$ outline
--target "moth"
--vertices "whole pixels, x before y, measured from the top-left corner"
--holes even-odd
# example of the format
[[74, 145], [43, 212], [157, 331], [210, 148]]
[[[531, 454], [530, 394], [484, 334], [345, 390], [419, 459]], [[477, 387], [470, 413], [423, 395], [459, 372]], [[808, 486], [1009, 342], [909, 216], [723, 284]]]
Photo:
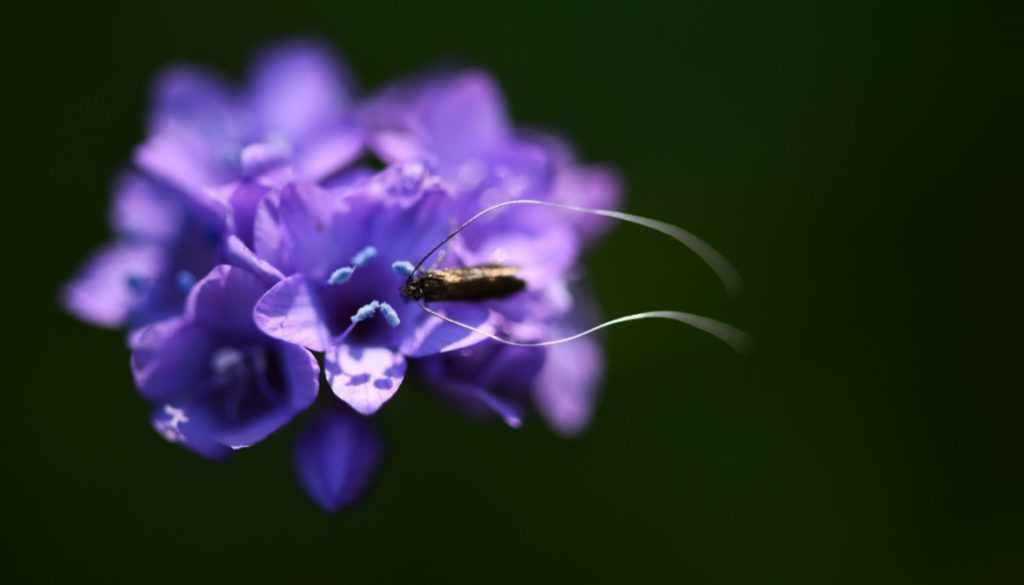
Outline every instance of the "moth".
[[506, 297], [524, 289], [527, 283], [516, 276], [518, 271], [516, 267], [497, 264], [485, 264], [476, 266], [448, 268], [427, 271], [419, 276], [411, 275], [399, 291], [403, 298], [414, 301], [479, 301]]
[[701, 239], [679, 227], [661, 221], [617, 211], [589, 208], [538, 200], [518, 199], [495, 204], [482, 210], [455, 229], [424, 256], [415, 266], [406, 262], [395, 262], [394, 270], [407, 277], [399, 293], [407, 300], [417, 302], [424, 311], [451, 324], [474, 332], [504, 344], [523, 347], [541, 347], [569, 342], [615, 324], [642, 319], [668, 319], [687, 324], [711, 334], [742, 353], [749, 349], [752, 340], [748, 334], [730, 325], [705, 317], [679, 311], [650, 311], [628, 315], [607, 321], [581, 332], [564, 338], [541, 341], [521, 341], [503, 337], [492, 332], [458, 321], [428, 306], [428, 302], [455, 301], [479, 302], [506, 297], [526, 289], [529, 284], [517, 276], [518, 269], [512, 265], [491, 264], [420, 271], [422, 265], [463, 230], [481, 217], [502, 208], [515, 205], [537, 205], [600, 216], [641, 225], [672, 237], [694, 252], [716, 273], [728, 292], [735, 295], [741, 286], [738, 273], [726, 259]]

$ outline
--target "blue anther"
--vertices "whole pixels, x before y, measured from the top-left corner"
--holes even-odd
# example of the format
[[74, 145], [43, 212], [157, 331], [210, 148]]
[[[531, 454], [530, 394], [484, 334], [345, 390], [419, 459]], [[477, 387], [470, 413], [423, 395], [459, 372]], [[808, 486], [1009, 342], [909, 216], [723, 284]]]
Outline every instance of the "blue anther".
[[187, 270], [181, 270], [176, 275], [175, 280], [178, 287], [183, 293], [188, 294], [195, 285], [197, 280], [194, 274]]
[[368, 245], [358, 252], [352, 257], [352, 262], [355, 267], [361, 267], [374, 258], [378, 252], [374, 246]]
[[393, 328], [398, 326], [401, 321], [395, 309], [385, 302], [379, 304], [379, 309], [389, 326]]
[[337, 269], [328, 277], [328, 283], [334, 285], [345, 283], [349, 280], [354, 272], [354, 268], [346, 266]]
[[392, 268], [396, 273], [404, 278], [408, 278], [413, 274], [414, 268], [413, 264], [407, 261], [397, 261], [392, 264]]
[[372, 317], [380, 305], [379, 301], [375, 300], [364, 305], [357, 310], [355, 314], [351, 316], [352, 323], [358, 323]]

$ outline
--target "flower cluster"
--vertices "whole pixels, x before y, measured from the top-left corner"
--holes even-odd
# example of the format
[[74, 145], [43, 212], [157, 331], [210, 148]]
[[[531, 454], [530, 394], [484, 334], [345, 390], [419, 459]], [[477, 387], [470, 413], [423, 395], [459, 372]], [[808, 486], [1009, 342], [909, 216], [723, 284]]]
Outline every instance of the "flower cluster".
[[[319, 504], [333, 511], [357, 499], [372, 476], [384, 449], [369, 420], [398, 390], [413, 370], [441, 397], [470, 416], [495, 417], [516, 428], [532, 407], [560, 434], [579, 433], [592, 413], [602, 370], [602, 349], [590, 338], [549, 348], [510, 347], [435, 317], [400, 295], [406, 269], [446, 237], [452, 228], [484, 208], [507, 200], [524, 198], [607, 209], [619, 203], [619, 182], [609, 169], [578, 164], [570, 148], [555, 136], [513, 127], [494, 79], [482, 71], [449, 71], [403, 80], [367, 98], [355, 95], [350, 75], [329, 49], [314, 42], [298, 41], [274, 47], [258, 57], [240, 87], [200, 68], [178, 67], [164, 72], [155, 83], [145, 141], [133, 151], [132, 164], [115, 183], [110, 221], [116, 239], [93, 255], [63, 291], [63, 303], [74, 315], [99, 326], [128, 329], [132, 371], [140, 392], [152, 404], [152, 425], [162, 436], [207, 457], [220, 458], [257, 443], [299, 416], [294, 458], [300, 482]], [[434, 310], [481, 330], [536, 341], [567, 333], [592, 318], [589, 301], [572, 287], [581, 254], [607, 226], [599, 219], [532, 207], [489, 215], [461, 234], [440, 254], [440, 268], [497, 263], [516, 266], [526, 287], [510, 298], [437, 303]], [[318, 399], [322, 378], [331, 390]]]

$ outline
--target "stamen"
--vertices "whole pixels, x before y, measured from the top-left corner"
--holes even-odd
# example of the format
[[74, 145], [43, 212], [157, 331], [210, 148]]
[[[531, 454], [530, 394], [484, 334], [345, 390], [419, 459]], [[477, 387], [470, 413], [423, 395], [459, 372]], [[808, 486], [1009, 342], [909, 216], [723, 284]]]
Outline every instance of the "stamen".
[[361, 322], [373, 316], [380, 306], [380, 302], [374, 299], [373, 301], [364, 305], [357, 310], [355, 314], [352, 315], [350, 319], [353, 324]]
[[215, 373], [219, 375], [227, 374], [239, 366], [244, 365], [245, 357], [242, 352], [237, 349], [229, 347], [224, 347], [217, 350], [213, 355], [211, 359], [211, 366]]
[[393, 270], [400, 276], [404, 278], [408, 278], [413, 274], [414, 268], [411, 262], [406, 261], [397, 261], [392, 264]]
[[374, 258], [378, 252], [374, 246], [368, 245], [358, 252], [352, 257], [352, 262], [355, 267], [361, 267]]
[[354, 268], [346, 266], [337, 269], [329, 276], [328, 281], [329, 284], [334, 285], [342, 284], [348, 281], [354, 273]]
[[397, 327], [401, 321], [395, 309], [385, 302], [379, 304], [379, 309], [389, 326], [393, 328]]
[[188, 294], [197, 282], [195, 275], [191, 272], [187, 270], [182, 270], [177, 273], [175, 278], [177, 286], [183, 293]]

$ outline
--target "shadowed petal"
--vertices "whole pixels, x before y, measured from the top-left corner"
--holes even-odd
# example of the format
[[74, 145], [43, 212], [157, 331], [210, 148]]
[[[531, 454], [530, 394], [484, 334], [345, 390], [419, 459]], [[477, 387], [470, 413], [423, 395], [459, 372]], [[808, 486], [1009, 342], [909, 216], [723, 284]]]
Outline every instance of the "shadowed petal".
[[209, 369], [209, 357], [213, 349], [213, 343], [209, 337], [182, 317], [173, 317], [149, 326], [132, 334], [131, 369], [140, 392], [149, 399], [157, 399], [185, 390], [201, 389]]
[[383, 454], [383, 445], [378, 434], [365, 419], [341, 404], [333, 404], [317, 414], [300, 433], [294, 446], [293, 457], [299, 480], [309, 495], [321, 506], [330, 511], [336, 511], [353, 503], [364, 492], [375, 472]]
[[261, 441], [287, 423], [297, 414], [312, 405], [318, 393], [320, 370], [315, 357], [308, 351], [298, 346], [286, 343], [275, 343], [274, 348], [282, 373], [283, 395], [278, 403], [267, 408], [258, 416], [247, 421], [243, 424], [225, 427], [217, 435], [217, 441], [234, 449], [247, 447]]
[[421, 373], [431, 382], [431, 386], [444, 398], [469, 415], [481, 416], [494, 413], [510, 426], [517, 428], [521, 425], [531, 387], [542, 367], [546, 351], [538, 348], [509, 347], [489, 340], [465, 349], [433, 356], [416, 361]]
[[259, 336], [259, 332], [253, 320], [253, 307], [263, 294], [267, 287], [261, 279], [245, 269], [220, 264], [214, 268], [191, 289], [186, 305], [185, 316], [208, 331], [217, 332], [222, 339], [242, 341]]
[[315, 351], [325, 351], [329, 345], [331, 334], [320, 313], [312, 288], [304, 275], [296, 274], [284, 279], [264, 294], [257, 302], [253, 313], [256, 325], [266, 334], [279, 339], [300, 345]]
[[270, 287], [285, 276], [273, 266], [258, 256], [236, 236], [232, 235], [225, 238], [224, 259], [232, 265], [243, 268], [257, 275]]
[[383, 404], [395, 394], [405, 376], [407, 365], [404, 356], [382, 347], [362, 347], [343, 344], [330, 348], [325, 355], [325, 369], [328, 380], [335, 394], [361, 414], [368, 415], [375, 413]]

